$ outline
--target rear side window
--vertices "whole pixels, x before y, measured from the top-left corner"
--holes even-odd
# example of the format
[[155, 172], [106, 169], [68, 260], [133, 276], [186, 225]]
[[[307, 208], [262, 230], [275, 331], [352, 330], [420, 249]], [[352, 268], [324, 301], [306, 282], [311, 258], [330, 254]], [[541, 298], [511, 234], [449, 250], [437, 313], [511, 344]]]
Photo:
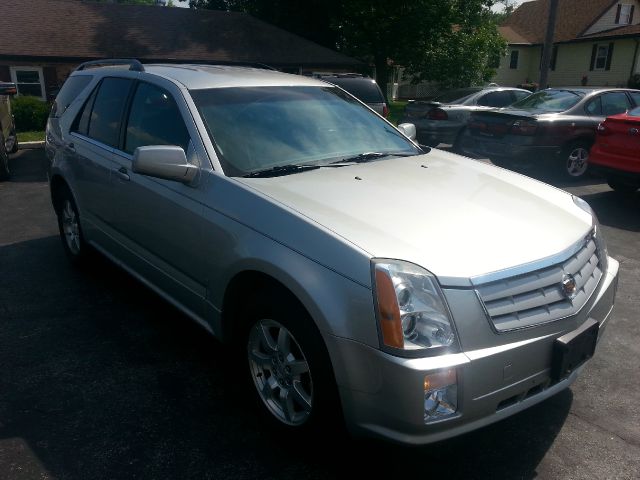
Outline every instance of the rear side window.
[[122, 78], [105, 78], [101, 83], [97, 92], [89, 120], [87, 136], [98, 141], [110, 146], [117, 147], [119, 138], [120, 124], [123, 112], [132, 82], [131, 80]]
[[512, 93], [514, 97], [514, 101], [519, 101], [531, 95], [531, 93], [529, 92], [515, 90], [510, 93]]
[[80, 76], [71, 76], [65, 81], [54, 102], [52, 107], [51, 114], [52, 117], [56, 118], [62, 115], [69, 106], [92, 80], [94, 76], [86, 75], [82, 75]]
[[139, 83], [132, 104], [126, 130], [125, 146], [123, 150], [132, 154], [137, 147], [152, 145], [175, 145], [187, 150], [189, 141], [189, 134], [175, 101], [169, 93], [157, 87], [147, 83]]
[[384, 103], [384, 98], [381, 91], [376, 82], [370, 79], [329, 79], [327, 81], [336, 85], [342, 88], [360, 100], [365, 103]]
[[477, 105], [483, 106], [496, 107], [504, 107], [509, 105], [514, 102], [513, 98], [510, 91], [496, 91], [487, 93], [478, 100]]

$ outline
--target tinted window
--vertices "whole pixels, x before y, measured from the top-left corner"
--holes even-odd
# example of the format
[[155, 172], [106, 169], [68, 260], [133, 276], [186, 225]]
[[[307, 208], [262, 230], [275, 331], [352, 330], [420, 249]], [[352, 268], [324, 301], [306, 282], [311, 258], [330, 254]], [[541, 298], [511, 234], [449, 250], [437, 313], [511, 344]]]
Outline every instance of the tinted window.
[[636, 92], [630, 91], [632, 92], [629, 92], [632, 98], [636, 105], [636, 106], [640, 106], [640, 92]]
[[72, 125], [71, 130], [79, 133], [86, 136], [88, 134], [88, 130], [89, 122], [91, 114], [91, 110], [97, 93], [97, 89], [96, 87], [85, 103], [83, 107], [77, 116]]
[[339, 86], [360, 100], [365, 103], [383, 103], [384, 99], [379, 87], [374, 80], [370, 79], [356, 78], [358, 79], [350, 78], [343, 79], [341, 78], [331, 78], [326, 80], [329, 82]]
[[88, 136], [107, 145], [117, 147], [118, 143], [120, 127], [120, 123], [123, 111], [132, 81], [128, 79], [118, 78], [105, 78], [100, 85], [93, 107], [90, 118]]
[[64, 83], [53, 104], [50, 116], [57, 117], [63, 114], [71, 103], [73, 102], [82, 91], [90, 82], [94, 76], [83, 75], [81, 76], [73, 76], [68, 78]]
[[529, 92], [514, 90], [512, 93], [514, 97], [514, 101], [519, 101], [531, 95], [531, 92]]
[[586, 111], [588, 115], [593, 116], [602, 116], [602, 106], [601, 97], [599, 96], [594, 99], [588, 102], [588, 103], [585, 108]]
[[493, 92], [489, 92], [478, 100], [477, 105], [493, 107], [504, 107], [514, 102], [513, 97], [509, 91], [497, 91]]
[[624, 112], [630, 108], [630, 104], [627, 95], [623, 92], [612, 92], [601, 95], [602, 108], [602, 112], [603, 116], [607, 116], [619, 114]]
[[544, 90], [535, 93], [513, 104], [512, 108], [539, 110], [547, 112], [559, 112], [567, 110], [579, 102], [585, 93], [566, 90]]
[[418, 154], [416, 147], [401, 134], [377, 115], [337, 88], [329, 87], [236, 87], [191, 91], [192, 96], [216, 147], [226, 175], [237, 176], [278, 166], [293, 164], [327, 164], [367, 152], [395, 153], [405, 155]]
[[448, 91], [441, 94], [435, 97], [432, 101], [443, 103], [459, 104], [467, 100], [472, 96], [481, 91], [481, 88], [468, 88], [464, 89], [460, 89]]
[[151, 145], [177, 145], [187, 151], [189, 140], [188, 132], [177, 106], [170, 94], [159, 88], [147, 83], [139, 83], [132, 104], [127, 125], [125, 143], [125, 151], [132, 153], [137, 147]]

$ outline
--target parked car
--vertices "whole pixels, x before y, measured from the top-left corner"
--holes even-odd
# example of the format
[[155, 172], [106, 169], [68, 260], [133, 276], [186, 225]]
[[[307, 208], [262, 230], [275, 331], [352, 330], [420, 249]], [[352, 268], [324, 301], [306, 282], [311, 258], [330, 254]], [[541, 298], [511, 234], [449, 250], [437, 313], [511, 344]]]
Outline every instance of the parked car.
[[342, 90], [318, 80], [271, 71], [227, 66], [144, 65], [130, 60], [123, 68], [81, 66], [63, 87], [60, 96], [84, 83], [68, 106], [51, 117], [47, 129], [51, 194], [64, 250], [73, 264], [85, 263], [92, 248], [102, 252], [233, 348], [224, 368], [237, 366], [267, 418], [294, 434], [344, 420], [353, 434], [389, 438], [409, 445], [433, 442], [478, 428], [532, 406], [571, 385], [594, 352], [613, 307], [619, 263], [609, 257], [597, 219], [585, 200], [503, 169], [439, 150], [422, 151], [410, 138], [416, 134], [413, 125], [395, 127]]
[[588, 170], [589, 151], [594, 141], [597, 125], [608, 116], [624, 112], [640, 104], [640, 91], [631, 89], [583, 88], [553, 88], [540, 91], [506, 108], [497, 110], [473, 113], [461, 139], [460, 148], [463, 153], [490, 158], [495, 163], [508, 167], [542, 167], [567, 179], [578, 179], [584, 176]]
[[522, 89], [499, 87], [493, 86], [489, 87], [472, 87], [447, 91], [428, 101], [410, 101], [404, 111], [401, 123], [412, 123], [416, 125], [418, 142], [425, 145], [436, 146], [441, 143], [457, 146], [458, 137], [466, 125], [471, 112], [487, 110], [491, 108], [507, 106], [530, 95], [529, 91]]
[[17, 152], [18, 146], [18, 142], [14, 120], [11, 109], [10, 97], [17, 93], [16, 85], [12, 83], [0, 82], [0, 180], [5, 180], [10, 176], [9, 165], [9, 154]]
[[336, 73], [334, 74], [318, 74], [313, 76], [324, 81], [340, 87], [367, 105], [379, 114], [386, 118], [388, 118], [389, 110], [382, 92], [375, 80], [356, 73]]
[[596, 141], [590, 152], [590, 164], [593, 171], [606, 178], [612, 189], [624, 193], [632, 193], [640, 188], [640, 106], [628, 112], [609, 117], [597, 127]]

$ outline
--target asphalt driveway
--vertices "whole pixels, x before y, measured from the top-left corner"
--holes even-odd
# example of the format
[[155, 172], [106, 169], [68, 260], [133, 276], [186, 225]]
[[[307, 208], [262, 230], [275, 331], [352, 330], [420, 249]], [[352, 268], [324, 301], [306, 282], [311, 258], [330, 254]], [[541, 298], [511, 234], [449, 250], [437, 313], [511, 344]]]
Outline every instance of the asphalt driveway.
[[11, 160], [15, 178], [0, 185], [0, 479], [203, 478], [319, 479], [340, 478], [488, 478], [637, 479], [640, 472], [640, 195], [623, 200], [596, 179], [567, 189], [591, 202], [603, 225], [611, 254], [622, 263], [617, 308], [597, 353], [573, 387], [503, 422], [449, 441], [416, 449], [343, 438], [321, 438], [302, 442], [268, 431], [232, 377], [224, 349], [169, 305], [105, 259], [97, 259], [91, 269], [79, 271], [69, 267], [58, 239], [55, 217], [50, 204], [42, 150], [22, 151]]

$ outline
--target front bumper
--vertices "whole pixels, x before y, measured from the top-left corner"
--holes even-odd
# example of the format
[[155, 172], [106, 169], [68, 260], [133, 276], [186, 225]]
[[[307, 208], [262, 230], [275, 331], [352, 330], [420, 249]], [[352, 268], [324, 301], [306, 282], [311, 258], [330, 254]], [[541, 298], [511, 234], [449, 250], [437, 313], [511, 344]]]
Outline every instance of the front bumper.
[[[354, 435], [379, 437], [407, 444], [426, 444], [446, 439], [484, 426], [500, 420], [540, 402], [567, 387], [576, 379], [583, 366], [563, 380], [554, 383], [550, 376], [552, 350], [555, 339], [577, 328], [588, 318], [596, 319], [600, 325], [598, 341], [602, 337], [612, 310], [617, 286], [618, 262], [609, 258], [609, 267], [594, 298], [582, 311], [570, 319], [519, 333], [516, 341], [508, 341], [508, 334], [496, 334], [496, 345], [466, 350], [456, 354], [414, 359], [396, 357], [357, 342], [337, 337], [330, 337], [327, 342], [334, 365], [347, 425]], [[456, 416], [429, 424], [424, 423], [424, 375], [446, 368], [457, 369], [458, 411]]]

